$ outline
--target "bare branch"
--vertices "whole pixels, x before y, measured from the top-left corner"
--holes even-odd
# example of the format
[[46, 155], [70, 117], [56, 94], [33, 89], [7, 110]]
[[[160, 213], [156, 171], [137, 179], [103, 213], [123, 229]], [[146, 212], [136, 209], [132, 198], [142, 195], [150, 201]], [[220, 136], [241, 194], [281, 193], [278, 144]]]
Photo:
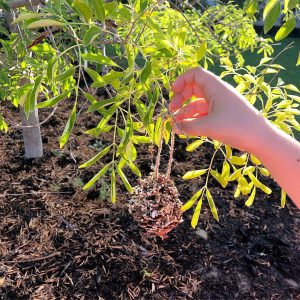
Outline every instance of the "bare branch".
[[14, 9], [22, 7], [31, 7], [33, 5], [45, 4], [45, 0], [30, 0], [32, 1], [24, 0], [11, 0], [13, 1], [8, 1], [6, 4], [12, 9]]

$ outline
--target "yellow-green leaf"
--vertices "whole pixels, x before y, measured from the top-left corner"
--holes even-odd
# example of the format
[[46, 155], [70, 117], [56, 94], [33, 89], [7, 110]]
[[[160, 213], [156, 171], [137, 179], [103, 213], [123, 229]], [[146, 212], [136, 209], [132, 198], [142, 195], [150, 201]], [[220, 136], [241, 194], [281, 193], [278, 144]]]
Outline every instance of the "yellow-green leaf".
[[80, 165], [79, 168], [85, 168], [93, 165], [101, 158], [108, 153], [111, 147], [111, 145], [110, 145], [98, 153], [89, 160], [83, 164]]
[[93, 5], [94, 11], [96, 16], [99, 21], [104, 22], [105, 18], [105, 11], [104, 4], [103, 0], [91, 0], [91, 1]]
[[193, 151], [197, 148], [202, 145], [204, 141], [202, 139], [198, 139], [200, 140], [197, 140], [188, 145], [186, 149], [188, 152], [192, 152]]
[[185, 211], [191, 208], [199, 197], [200, 197], [203, 191], [203, 188], [202, 188], [194, 194], [191, 198], [191, 199], [186, 202], [181, 208], [182, 211]]
[[210, 209], [214, 218], [219, 222], [218, 212], [211, 194], [209, 190], [207, 188], [206, 192], [206, 196], [210, 207]]
[[127, 190], [131, 193], [133, 193], [133, 189], [129, 182], [127, 178], [119, 166], [117, 166], [117, 171], [125, 186]]
[[88, 46], [90, 44], [101, 34], [102, 30], [98, 26], [92, 25], [87, 31], [85, 35], [84, 34], [83, 42], [84, 46]]
[[30, 29], [31, 29], [43, 27], [54, 26], [64, 26], [67, 24], [56, 20], [48, 19], [41, 19], [43, 20], [38, 20], [31, 23], [25, 28]]
[[206, 173], [207, 171], [207, 169], [200, 169], [202, 170], [198, 170], [188, 171], [182, 178], [186, 180], [188, 179], [192, 179], [200, 176]]
[[255, 198], [256, 192], [256, 187], [254, 186], [250, 196], [245, 203], [246, 206], [250, 207], [253, 203]]
[[296, 19], [295, 16], [290, 18], [280, 27], [280, 28], [276, 34], [275, 36], [275, 40], [278, 41], [283, 39], [288, 36], [295, 27], [296, 23]]
[[72, 111], [65, 127], [63, 132], [62, 135], [59, 140], [60, 145], [60, 149], [61, 148], [65, 145], [69, 138], [71, 132], [74, 126], [76, 118], [76, 108], [77, 104], [76, 101], [73, 107]]
[[37, 104], [35, 108], [43, 108], [52, 107], [54, 106], [62, 100], [65, 99], [70, 91], [65, 91], [65, 92], [46, 101], [41, 102]]
[[192, 217], [191, 224], [192, 228], [194, 228], [195, 229], [198, 223], [201, 211], [202, 205], [202, 201], [203, 197], [201, 197], [198, 202]]
[[31, 13], [23, 13], [16, 18], [12, 23], [13, 24], [15, 24], [21, 22], [25, 20], [29, 20], [30, 19], [42, 17], [48, 14], [42, 13], [35, 13], [29, 12]]
[[83, 16], [86, 21], [89, 22], [91, 19], [93, 15], [93, 13], [89, 6], [86, 2], [78, 0], [73, 0], [73, 4], [75, 7], [78, 13]]
[[245, 165], [245, 164], [247, 160], [247, 156], [248, 155], [244, 154], [241, 156], [232, 156], [230, 160], [233, 164], [242, 166]]
[[206, 42], [202, 42], [199, 47], [199, 48], [196, 53], [196, 60], [199, 61], [205, 56], [207, 47], [207, 43]]
[[210, 172], [213, 177], [220, 183], [223, 188], [225, 188], [226, 187], [228, 182], [223, 178], [221, 174], [220, 174], [216, 171], [215, 170], [211, 170]]
[[282, 188], [281, 193], [281, 207], [284, 208], [286, 204], [286, 193]]
[[254, 155], [250, 155], [250, 160], [251, 160], [253, 164], [257, 165], [261, 165], [261, 163]]
[[264, 32], [265, 34], [272, 28], [280, 14], [280, 1], [278, 0], [270, 0], [266, 6], [263, 13], [264, 23]]
[[110, 165], [110, 164], [111, 163], [107, 164], [92, 178], [83, 188], [83, 190], [84, 190], [88, 189], [94, 185], [96, 181], [97, 181], [105, 174], [108, 169]]

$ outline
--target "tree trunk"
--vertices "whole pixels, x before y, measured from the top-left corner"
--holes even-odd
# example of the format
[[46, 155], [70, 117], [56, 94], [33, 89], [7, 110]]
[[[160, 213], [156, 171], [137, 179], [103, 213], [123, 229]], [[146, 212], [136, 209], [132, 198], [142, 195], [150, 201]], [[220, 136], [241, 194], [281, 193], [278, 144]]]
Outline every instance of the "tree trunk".
[[[43, 148], [41, 135], [40, 126], [35, 126], [33, 127], [23, 127], [23, 137], [25, 152], [25, 157], [28, 158], [37, 158], [43, 156]], [[34, 111], [29, 114], [29, 118], [27, 120], [23, 107], [20, 107], [20, 113], [22, 121], [22, 125], [24, 126], [33, 125], [39, 124], [38, 110], [36, 108]]]
[[[23, 137], [25, 152], [25, 158], [37, 158], [43, 156], [43, 148], [40, 128], [38, 114], [38, 110], [36, 109], [29, 114], [29, 118], [27, 120], [23, 107], [20, 106], [20, 114], [23, 126], [33, 126], [31, 127], [23, 127]], [[12, 25], [12, 23], [15, 18], [14, 12], [5, 13], [5, 18], [9, 26], [10, 32], [18, 32], [18, 28], [17, 25]], [[25, 83], [28, 79], [24, 77], [21, 81], [21, 85]], [[12, 3], [10, 1], [9, 5]]]

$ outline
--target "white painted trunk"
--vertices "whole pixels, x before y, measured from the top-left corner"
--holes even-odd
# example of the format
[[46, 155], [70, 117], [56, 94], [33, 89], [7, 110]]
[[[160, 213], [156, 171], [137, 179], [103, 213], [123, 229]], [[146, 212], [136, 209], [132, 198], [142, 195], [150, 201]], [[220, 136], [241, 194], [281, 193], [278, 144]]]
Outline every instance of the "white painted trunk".
[[43, 156], [43, 148], [41, 135], [40, 126], [35, 126], [33, 125], [39, 124], [38, 110], [36, 109], [32, 112], [29, 115], [29, 117], [27, 121], [25, 113], [22, 107], [20, 107], [20, 113], [22, 121], [22, 125], [24, 126], [28, 126], [32, 125], [34, 126], [32, 127], [23, 127], [23, 139], [25, 151], [25, 157], [28, 158], [37, 158]]

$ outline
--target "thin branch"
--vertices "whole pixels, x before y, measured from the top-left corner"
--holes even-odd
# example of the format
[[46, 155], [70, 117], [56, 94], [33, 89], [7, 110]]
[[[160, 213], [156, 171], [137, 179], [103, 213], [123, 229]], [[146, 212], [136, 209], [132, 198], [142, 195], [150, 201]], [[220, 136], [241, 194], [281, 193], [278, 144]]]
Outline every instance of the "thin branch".
[[31, 7], [33, 5], [45, 4], [45, 0], [30, 0], [32, 1], [24, 0], [13, 0], [11, 1], [6, 1], [6, 4], [12, 9], [14, 9], [22, 7]]

